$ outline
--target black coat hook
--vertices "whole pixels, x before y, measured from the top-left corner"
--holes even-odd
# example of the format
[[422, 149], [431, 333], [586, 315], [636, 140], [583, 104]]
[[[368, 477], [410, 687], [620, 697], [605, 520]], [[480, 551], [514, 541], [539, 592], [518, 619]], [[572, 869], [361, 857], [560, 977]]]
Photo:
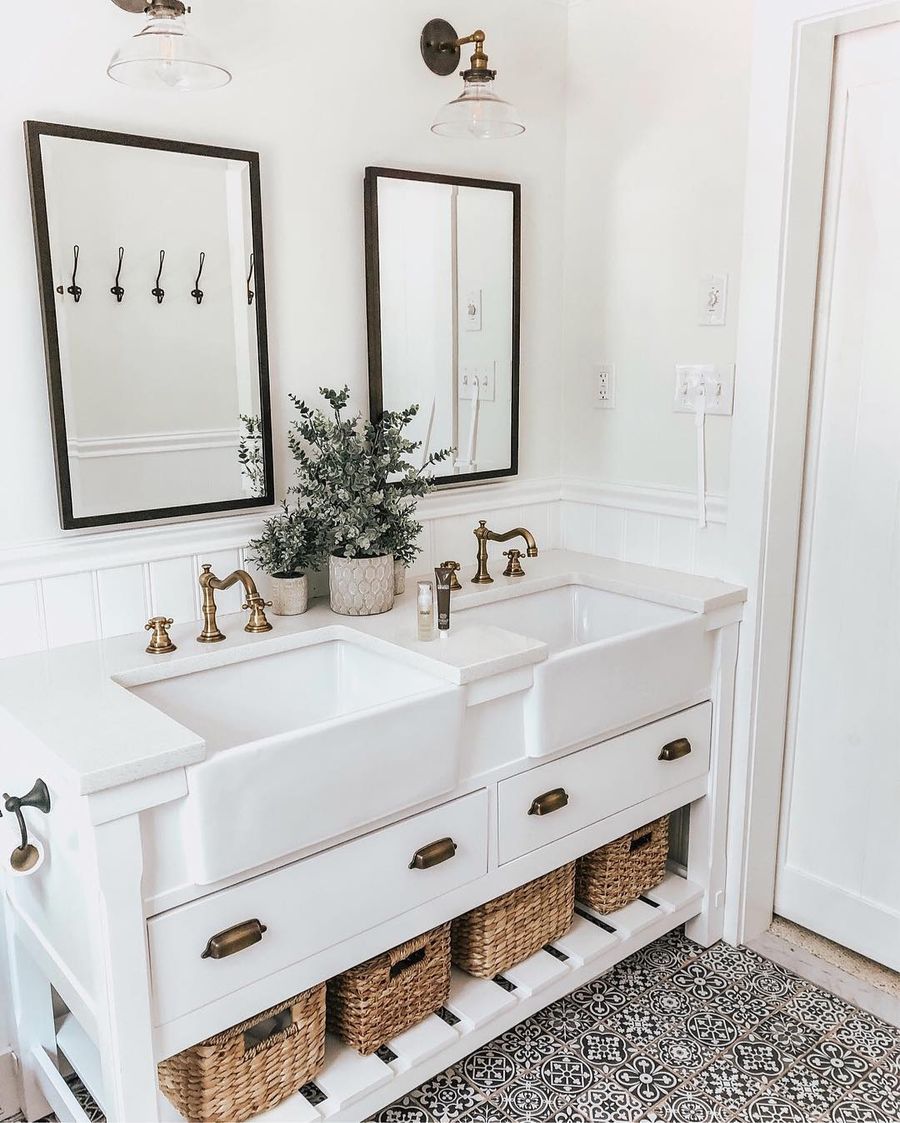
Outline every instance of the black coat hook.
[[[73, 246], [73, 253], [74, 259], [71, 285], [65, 291], [72, 295], [76, 303], [80, 301], [83, 291], [81, 287], [77, 285], [77, 274], [80, 252], [80, 248], [77, 244]], [[63, 286], [59, 285], [56, 291], [60, 294], [64, 293]]]
[[165, 250], [160, 250], [159, 257], [159, 269], [156, 281], [156, 285], [150, 293], [156, 298], [157, 302], [160, 306], [164, 300], [165, 292], [160, 286], [161, 279], [165, 257]]
[[199, 267], [197, 276], [195, 282], [195, 287], [191, 293], [197, 304], [201, 304], [205, 293], [200, 288], [200, 280], [202, 275], [205, 259], [205, 252], [201, 251], [199, 259]]
[[247, 298], [248, 306], [252, 306], [255, 294], [250, 287], [254, 272], [255, 265], [254, 254], [250, 253], [250, 267], [247, 279]]
[[125, 290], [120, 284], [120, 277], [122, 268], [124, 253], [124, 247], [118, 247], [118, 265], [114, 285], [109, 291], [115, 296], [117, 303], [121, 303], [123, 299]]

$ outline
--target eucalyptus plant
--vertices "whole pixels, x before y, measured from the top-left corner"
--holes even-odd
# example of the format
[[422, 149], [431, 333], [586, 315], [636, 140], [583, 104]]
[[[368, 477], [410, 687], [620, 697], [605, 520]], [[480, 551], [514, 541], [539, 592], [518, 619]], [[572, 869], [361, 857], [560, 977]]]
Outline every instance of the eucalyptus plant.
[[272, 577], [294, 577], [319, 566], [326, 552], [326, 546], [321, 524], [305, 508], [291, 507], [284, 501], [279, 513], [266, 519], [261, 535], [249, 543], [250, 559]]
[[311, 407], [295, 395], [290, 397], [299, 415], [290, 426], [289, 445], [296, 462], [296, 492], [302, 495], [308, 513], [323, 527], [328, 552], [344, 558], [366, 558], [391, 554], [407, 568], [420, 552], [416, 540], [422, 528], [415, 518], [415, 503], [433, 487], [427, 469], [451, 456], [452, 449], [442, 449], [427, 455], [419, 468], [409, 458], [423, 447], [403, 434], [418, 412], [417, 404], [398, 412], [386, 411], [375, 421], [366, 421], [360, 414], [346, 416], [351, 390], [346, 386], [341, 390], [320, 388], [320, 394], [330, 408], [330, 412]]
[[238, 448], [238, 460], [241, 466], [241, 472], [248, 478], [252, 497], [259, 498], [265, 495], [266, 486], [263, 450], [263, 431], [261, 416], [239, 414], [244, 430], [240, 438]]

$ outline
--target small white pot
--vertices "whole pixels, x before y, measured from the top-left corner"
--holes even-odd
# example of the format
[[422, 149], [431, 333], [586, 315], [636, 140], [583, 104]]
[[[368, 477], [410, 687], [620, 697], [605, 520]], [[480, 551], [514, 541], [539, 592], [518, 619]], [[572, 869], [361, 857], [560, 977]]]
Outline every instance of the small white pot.
[[386, 555], [374, 558], [349, 559], [331, 555], [329, 562], [329, 585], [331, 610], [339, 614], [353, 616], [362, 616], [380, 614], [388, 611], [394, 606], [394, 555]]
[[292, 574], [286, 575], [277, 574], [271, 576], [270, 587], [273, 613], [280, 616], [291, 616], [306, 613], [308, 606], [308, 579], [305, 574], [301, 575]]
[[395, 596], [399, 596], [405, 592], [406, 582], [406, 569], [401, 561], [395, 559], [394, 566], [394, 590]]

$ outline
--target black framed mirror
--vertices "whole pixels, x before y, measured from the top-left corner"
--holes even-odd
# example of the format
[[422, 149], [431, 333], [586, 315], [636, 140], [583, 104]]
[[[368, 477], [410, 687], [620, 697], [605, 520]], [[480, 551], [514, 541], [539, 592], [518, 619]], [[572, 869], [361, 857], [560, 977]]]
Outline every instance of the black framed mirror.
[[365, 174], [365, 200], [370, 416], [416, 403], [420, 408], [409, 435], [422, 443], [421, 456], [444, 446], [456, 449], [449, 472], [433, 477], [438, 484], [448, 486], [517, 475], [518, 459], [521, 245], [521, 189], [519, 184], [372, 167]]
[[64, 530], [235, 511], [269, 505], [275, 501], [266, 323], [266, 298], [258, 153], [47, 123], [30, 121], [25, 124], [61, 524]]

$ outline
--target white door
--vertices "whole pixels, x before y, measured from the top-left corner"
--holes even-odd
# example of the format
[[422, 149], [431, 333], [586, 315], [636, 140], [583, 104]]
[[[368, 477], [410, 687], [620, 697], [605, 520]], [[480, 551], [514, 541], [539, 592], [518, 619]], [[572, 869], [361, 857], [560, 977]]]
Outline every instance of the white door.
[[798, 583], [785, 782], [775, 912], [892, 968], [900, 970], [900, 23], [843, 36], [837, 50], [820, 274], [815, 358]]

